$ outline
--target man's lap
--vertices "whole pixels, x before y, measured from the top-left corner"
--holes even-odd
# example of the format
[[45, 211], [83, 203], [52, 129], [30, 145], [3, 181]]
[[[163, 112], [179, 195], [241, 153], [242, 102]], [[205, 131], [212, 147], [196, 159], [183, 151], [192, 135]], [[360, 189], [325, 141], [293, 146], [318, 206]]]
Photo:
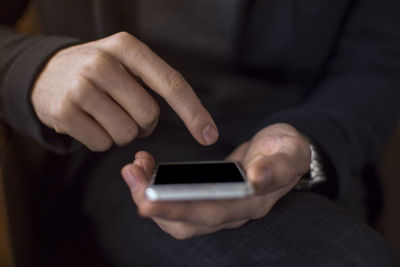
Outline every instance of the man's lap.
[[[210, 155], [221, 159], [229, 153], [232, 147], [221, 146], [214, 151], [210, 148], [198, 149], [186, 142], [179, 143], [183, 138], [177, 135], [174, 143], [164, 139], [165, 131], [150, 140], [136, 142], [137, 145], [114, 149], [104, 154], [91, 155], [75, 158], [79, 165], [74, 167], [78, 172], [69, 172], [65, 176], [74, 176], [76, 181], [71, 195], [65, 194], [64, 207], [68, 207], [66, 212], [54, 212], [52, 205], [48, 205], [48, 213], [45, 217], [50, 218], [54, 233], [69, 226], [69, 233], [73, 234], [88, 230], [94, 233], [94, 242], [111, 266], [254, 266], [258, 265], [285, 266], [336, 266], [340, 265], [363, 266], [394, 266], [396, 254], [377, 233], [360, 220], [355, 219], [344, 210], [328, 199], [310, 192], [292, 192], [279, 201], [269, 214], [260, 220], [252, 221], [238, 229], [226, 230], [204, 236], [181, 241], [175, 240], [161, 230], [150, 220], [139, 217], [128, 190], [119, 173], [124, 163], [131, 161], [135, 152], [140, 149], [148, 150], [155, 154], [157, 160], [187, 160], [204, 159]], [[73, 216], [82, 216], [85, 226], [70, 223], [74, 220]], [[74, 204], [70, 204], [70, 198], [75, 199]], [[54, 201], [53, 208], [58, 204]]]
[[[254, 266], [258, 265], [285, 266], [336, 266], [340, 265], [363, 266], [386, 266], [395, 265], [394, 261], [396, 254], [379, 235], [363, 222], [353, 218], [343, 210], [324, 197], [308, 192], [292, 192], [279, 201], [270, 213], [263, 218], [249, 223], [238, 229], [226, 230], [212, 234], [182, 241], [176, 240], [160, 230], [151, 220], [139, 217], [127, 191], [122, 188], [111, 195], [112, 185], [108, 185], [110, 194], [99, 193], [95, 205], [91, 205], [87, 202], [85, 208], [93, 224], [101, 249], [112, 265], [123, 266], [132, 265], [139, 266], [158, 265], [189, 266]], [[125, 186], [116, 181], [115, 189]]]

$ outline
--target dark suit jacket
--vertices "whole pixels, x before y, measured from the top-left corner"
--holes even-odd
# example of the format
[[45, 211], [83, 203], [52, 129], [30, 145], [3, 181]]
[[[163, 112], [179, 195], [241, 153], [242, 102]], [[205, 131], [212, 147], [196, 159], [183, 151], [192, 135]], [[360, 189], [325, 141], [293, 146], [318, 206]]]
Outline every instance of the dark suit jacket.
[[[0, 0], [0, 105], [2, 118], [17, 130], [34, 138], [49, 148], [58, 151], [65, 151], [69, 142], [41, 125], [33, 112], [29, 97], [32, 84], [48, 58], [60, 49], [73, 44], [99, 38], [123, 30], [128, 31], [147, 43], [180, 70], [195, 80], [196, 73], [213, 72], [214, 77], [227, 77], [255, 81], [258, 86], [268, 84], [276, 89], [277, 99], [283, 103], [271, 109], [266, 101], [262, 120], [257, 122], [254, 129], [276, 122], [290, 123], [309, 136], [324, 152], [332, 169], [329, 173], [330, 179], [339, 178], [339, 201], [351, 202], [353, 191], [361, 181], [356, 178], [368, 164], [375, 162], [384, 143], [398, 122], [400, 93], [400, 2], [396, 0], [377, 1], [371, 0], [310, 0], [186, 1], [105, 0], [101, 1], [63, 0], [36, 0], [39, 13], [46, 36], [27, 36], [14, 32], [12, 27], [20, 16], [28, 1], [20, 0]], [[226, 104], [226, 112], [233, 112], [236, 108]], [[186, 66], [191, 66], [191, 72], [185, 70]]]

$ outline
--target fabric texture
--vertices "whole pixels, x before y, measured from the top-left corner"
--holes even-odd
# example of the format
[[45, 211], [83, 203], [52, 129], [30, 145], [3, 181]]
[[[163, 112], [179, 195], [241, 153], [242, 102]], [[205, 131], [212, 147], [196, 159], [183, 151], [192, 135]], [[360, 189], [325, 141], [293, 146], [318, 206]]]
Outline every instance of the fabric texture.
[[[76, 254], [92, 257], [104, 266], [399, 266], [399, 254], [384, 241], [384, 239], [355, 214], [340, 207], [328, 198], [309, 192], [291, 192], [277, 203], [269, 214], [260, 220], [252, 221], [238, 229], [226, 230], [217, 233], [182, 241], [176, 240], [164, 232], [151, 220], [141, 218], [137, 213], [128, 188], [119, 174], [122, 161], [128, 163], [133, 150], [144, 149], [156, 155], [157, 160], [193, 160], [208, 159], [211, 155], [217, 159], [225, 154], [231, 149], [222, 145], [209, 149], [200, 149], [193, 144], [189, 135], [179, 134], [182, 129], [172, 127], [164, 128], [169, 124], [160, 126], [149, 140], [141, 140], [127, 147], [115, 147], [107, 153], [98, 153], [94, 155], [88, 151], [83, 151], [75, 156], [71, 154], [49, 158], [45, 172], [39, 176], [48, 178], [39, 184], [36, 193], [41, 196], [40, 211], [37, 221], [38, 245], [36, 246], [38, 259], [49, 259], [44, 266], [53, 266], [61, 259], [72, 266], [77, 261], [72, 257], [66, 257], [55, 244], [54, 237], [71, 245]], [[70, 165], [67, 172], [60, 172], [66, 162], [75, 163]], [[61, 186], [57, 179], [64, 181], [69, 180], [71, 184]], [[170, 138], [176, 134], [176, 139]]]
[[[13, 31], [13, 26], [25, 8], [27, 1], [0, 0], [0, 116], [14, 129], [35, 139], [48, 149], [59, 154], [49, 154], [49, 164], [40, 179], [44, 180], [42, 198], [60, 204], [76, 198], [80, 216], [88, 218], [108, 259], [117, 264], [140, 260], [130, 252], [142, 249], [143, 255], [148, 255], [156, 242], [150, 242], [141, 249], [134, 244], [135, 236], [147, 227], [152, 241], [160, 238], [172, 255], [185, 244], [194, 249], [182, 255], [182, 259], [167, 258], [178, 264], [200, 264], [211, 259], [209, 266], [227, 263], [248, 265], [245, 259], [249, 247], [255, 264], [265, 261], [272, 264], [309, 266], [311, 257], [315, 266], [339, 262], [363, 266], [393, 264], [393, 253], [371, 229], [351, 219], [326, 199], [307, 193], [289, 194], [271, 215], [238, 230], [226, 231], [179, 244], [136, 216], [129, 197], [120, 193], [123, 189], [119, 171], [138, 149], [147, 149], [160, 161], [199, 159], [222, 159], [242, 142], [267, 125], [278, 122], [290, 123], [310, 137], [323, 153], [330, 181], [338, 185], [323, 192], [355, 215], [367, 216], [366, 198], [369, 193], [365, 185], [363, 170], [374, 164], [386, 139], [390, 136], [399, 120], [400, 73], [400, 16], [396, 13], [400, 8], [400, 1], [388, 0], [383, 4], [372, 0], [260, 0], [212, 1], [176, 0], [172, 1], [118, 0], [91, 1], [69, 0], [39, 0], [35, 2], [45, 32], [43, 36], [22, 35]], [[49, 58], [64, 47], [104, 37], [123, 30], [128, 31], [149, 45], [153, 50], [184, 75], [215, 119], [220, 131], [220, 141], [210, 148], [200, 147], [192, 138], [172, 110], [155, 94], [162, 110], [159, 126], [149, 139], [137, 140], [123, 148], [114, 148], [105, 153], [92, 153], [81, 147], [76, 148], [76, 142], [42, 125], [34, 113], [29, 98], [34, 82]], [[234, 244], [231, 252], [221, 247], [228, 242]], [[129, 235], [123, 234], [136, 224], [138, 228]], [[63, 219], [62, 214], [53, 214], [50, 209], [42, 211]], [[316, 229], [309, 235], [303, 234], [302, 230]], [[294, 215], [305, 212], [305, 216], [299, 218]], [[307, 256], [301, 259], [298, 249]], [[151, 260], [150, 256], [143, 256], [144, 261]], [[215, 255], [226, 255], [219, 259]]]

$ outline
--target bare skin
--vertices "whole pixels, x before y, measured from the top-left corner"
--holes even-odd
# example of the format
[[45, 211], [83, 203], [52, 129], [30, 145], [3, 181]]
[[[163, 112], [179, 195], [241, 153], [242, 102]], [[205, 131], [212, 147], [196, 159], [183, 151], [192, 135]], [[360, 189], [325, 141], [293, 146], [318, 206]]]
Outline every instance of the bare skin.
[[125, 166], [122, 170], [122, 175], [130, 189], [132, 197], [141, 216], [152, 219], [161, 229], [177, 239], [185, 239], [196, 236], [212, 233], [223, 229], [236, 228], [241, 226], [250, 220], [257, 219], [267, 215], [277, 201], [294, 187], [302, 175], [308, 171], [311, 158], [310, 144], [298, 131], [288, 124], [276, 124], [260, 130], [251, 140], [242, 144], [228, 156], [227, 160], [237, 161], [244, 169], [248, 178], [256, 190], [255, 196], [244, 199], [205, 201], [157, 202], [152, 202], [145, 197], [145, 190], [150, 180], [152, 172], [155, 167], [155, 159], [147, 152], [143, 151], [136, 153], [134, 162]]
[[139, 137], [149, 136], [157, 124], [160, 110], [158, 104], [151, 96], [139, 83], [139, 79], [165, 99], [183, 121], [195, 139], [202, 145], [212, 145], [218, 138], [217, 128], [211, 116], [201, 103], [191, 87], [179, 73], [165, 62], [143, 43], [128, 33], [121, 32], [106, 38], [80, 45], [73, 46], [60, 51], [51, 58], [39, 76], [33, 87], [31, 99], [35, 111], [41, 122], [58, 132], [70, 135], [94, 151], [105, 151], [114, 143], [118, 145], [124, 145]]

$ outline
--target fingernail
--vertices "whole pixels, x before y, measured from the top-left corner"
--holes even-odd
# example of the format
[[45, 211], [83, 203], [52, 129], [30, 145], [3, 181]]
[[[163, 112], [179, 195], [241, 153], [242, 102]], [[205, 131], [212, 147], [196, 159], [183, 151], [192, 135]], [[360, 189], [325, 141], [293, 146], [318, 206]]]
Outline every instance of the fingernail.
[[217, 129], [211, 124], [209, 124], [203, 129], [202, 134], [204, 140], [207, 145], [210, 145], [216, 142], [218, 138], [219, 135]]
[[138, 184], [137, 179], [129, 169], [125, 169], [123, 172], [123, 176], [125, 181], [130, 188], [131, 190], [136, 191]]

